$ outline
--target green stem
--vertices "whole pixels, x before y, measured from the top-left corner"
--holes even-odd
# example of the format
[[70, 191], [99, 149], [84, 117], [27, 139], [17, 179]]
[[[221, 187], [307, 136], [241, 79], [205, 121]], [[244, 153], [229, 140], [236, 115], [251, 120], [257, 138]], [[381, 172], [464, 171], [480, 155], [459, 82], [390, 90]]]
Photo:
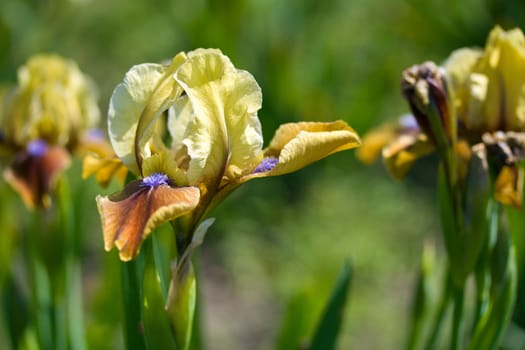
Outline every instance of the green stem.
[[[192, 329], [192, 334], [189, 347], [190, 350], [201, 350], [205, 348], [203, 333], [202, 324], [202, 300], [201, 289], [197, 287], [196, 291], [196, 295], [195, 308]], [[198, 259], [194, 257], [193, 262], [195, 278], [198, 285], [199, 270], [199, 266]]]
[[54, 348], [55, 342], [53, 328], [52, 295], [49, 275], [40, 253], [40, 239], [39, 235], [44, 235], [41, 229], [43, 222], [41, 212], [37, 212], [32, 216], [30, 229], [25, 234], [24, 241], [26, 252], [25, 256], [31, 303], [30, 311], [32, 314], [32, 319], [36, 332], [39, 345], [41, 349], [50, 349]]
[[458, 350], [463, 348], [464, 321], [463, 313], [464, 309], [464, 288], [460, 287], [454, 287], [454, 309], [453, 316], [451, 345], [450, 350]]
[[122, 272], [122, 288], [124, 304], [123, 307], [123, 313], [125, 328], [125, 337], [126, 349], [143, 350], [147, 349], [142, 331], [142, 324], [140, 307], [142, 300], [141, 294], [142, 289], [140, 284], [141, 278], [138, 277], [140, 268], [138, 265], [138, 260], [127, 262], [121, 262]]
[[63, 285], [63, 291], [55, 291], [55, 302], [62, 307], [57, 312], [57, 318], [61, 312], [63, 327], [61, 334], [64, 343], [70, 348], [74, 350], [83, 350], [87, 347], [84, 328], [81, 269], [78, 253], [79, 230], [75, 230], [76, 219], [73, 201], [69, 183], [64, 175], [59, 183], [57, 201], [60, 223], [57, 234], [64, 240], [63, 244], [64, 248], [62, 266], [60, 273], [61, 282]]
[[450, 272], [447, 272], [444, 283], [442, 285], [443, 287], [440, 300], [430, 330], [430, 334], [428, 340], [426, 344], [425, 349], [432, 350], [437, 348], [439, 336], [441, 331], [445, 313], [449, 304], [450, 299], [451, 295], [451, 281]]

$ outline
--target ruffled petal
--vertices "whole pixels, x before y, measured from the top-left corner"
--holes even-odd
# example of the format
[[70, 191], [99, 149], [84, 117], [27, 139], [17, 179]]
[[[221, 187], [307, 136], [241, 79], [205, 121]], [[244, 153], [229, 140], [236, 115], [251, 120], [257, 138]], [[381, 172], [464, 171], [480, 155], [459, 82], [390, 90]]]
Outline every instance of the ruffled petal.
[[281, 175], [295, 171], [323, 158], [331, 154], [341, 151], [357, 147], [360, 145], [360, 139], [356, 132], [343, 121], [329, 122], [331, 123], [311, 122], [290, 123], [281, 125], [277, 131], [269, 146], [264, 153], [265, 158], [272, 157], [277, 158], [278, 162], [271, 170], [264, 172], [257, 172], [251, 175], [256, 177]]
[[115, 152], [127, 167], [136, 174], [140, 174], [140, 166], [143, 158], [150, 155], [145, 145], [152, 135], [154, 130], [157, 117], [168, 108], [170, 103], [174, 101], [182, 91], [171, 76], [185, 59], [185, 54], [178, 54], [173, 60], [171, 66], [166, 66], [158, 64], [143, 64], [134, 66], [127, 72], [123, 82], [116, 87], [111, 98], [108, 114], [108, 124], [109, 136]]
[[517, 130], [521, 131], [525, 130], [525, 38], [521, 30], [517, 29], [507, 32], [507, 37], [503, 45], [501, 57], [500, 66], [505, 84], [505, 101], [506, 105], [509, 110], [503, 122], [504, 126], [509, 130]]
[[471, 77], [471, 73], [474, 66], [483, 53], [478, 49], [463, 48], [454, 51], [445, 62], [443, 66], [447, 74], [447, 81], [454, 92], [454, 107], [457, 109], [459, 118], [462, 119], [466, 126], [470, 127], [479, 126], [481, 118], [474, 113], [468, 112], [475, 108], [469, 100], [469, 96], [472, 96], [472, 90], [474, 90], [474, 95], [484, 95], [483, 89], [473, 87], [473, 83], [475, 85], [483, 84], [478, 79]]
[[187, 95], [183, 95], [177, 99], [168, 111], [168, 119], [167, 124], [168, 130], [172, 140], [172, 149], [178, 152], [181, 148], [185, 147], [183, 143], [184, 136], [189, 123], [192, 118], [194, 114], [192, 106]]
[[227, 57], [218, 50], [209, 50], [199, 49], [188, 54], [188, 61], [175, 73], [175, 78], [184, 89], [192, 106], [193, 115], [188, 122], [183, 142], [191, 159], [188, 168], [188, 178], [191, 183], [216, 181], [221, 178], [223, 174], [251, 171], [259, 159], [262, 147], [262, 136], [260, 124], [256, 114], [262, 103], [262, 95], [260, 89], [252, 75], [247, 72], [236, 69]]
[[100, 114], [97, 102], [97, 92], [93, 81], [81, 72], [78, 67], [73, 61], [64, 59], [56, 55], [40, 54], [31, 57], [24, 66], [20, 67], [18, 71], [19, 84], [11, 97], [11, 101], [7, 107], [3, 128], [11, 141], [21, 146], [36, 138], [43, 139], [52, 144], [66, 145], [70, 146], [76, 142], [80, 132], [97, 124]]
[[143, 186], [141, 181], [133, 181], [120, 193], [107, 197], [97, 196], [97, 203], [102, 222], [104, 241], [106, 252], [117, 246], [121, 261], [129, 261], [138, 255], [142, 241], [158, 226], [188, 213], [198, 205], [200, 197], [200, 189], [193, 187], [181, 187], [175, 188], [165, 185], [154, 187]]
[[128, 168], [135, 174], [140, 174], [137, 158], [135, 152], [136, 136], [138, 123], [141, 115], [145, 108], [155, 88], [165, 72], [165, 67], [158, 64], [142, 64], [133, 67], [127, 72], [123, 82], [118, 85], [113, 92], [110, 102], [108, 114], [108, 127], [109, 137], [114, 150], [117, 155]]

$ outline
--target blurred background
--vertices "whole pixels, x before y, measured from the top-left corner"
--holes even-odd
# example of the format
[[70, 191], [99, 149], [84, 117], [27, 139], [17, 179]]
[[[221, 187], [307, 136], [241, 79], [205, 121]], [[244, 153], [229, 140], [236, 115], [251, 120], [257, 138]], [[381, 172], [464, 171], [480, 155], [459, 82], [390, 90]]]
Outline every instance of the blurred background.
[[[453, 49], [465, 46], [482, 46], [489, 31], [496, 23], [506, 28], [525, 27], [525, 6], [518, 0], [425, 0], [196, 0], [188, 1], [148, 0], [1, 0], [0, 5], [0, 82], [15, 82], [17, 69], [33, 54], [50, 51], [75, 60], [99, 85], [100, 105], [104, 117], [112, 91], [132, 65], [145, 62], [159, 62], [198, 47], [219, 47], [239, 68], [251, 71], [263, 90], [263, 107], [259, 114], [267, 141], [280, 123], [294, 121], [344, 119], [362, 135], [380, 122], [397, 117], [409, 110], [398, 90], [402, 69], [425, 60], [442, 61]], [[431, 158], [421, 161], [402, 184], [390, 178], [380, 163], [368, 167], [357, 162], [354, 151], [342, 152], [289, 176], [254, 181], [240, 188], [212, 214], [217, 218], [198, 254], [203, 328], [206, 349], [288, 349], [280, 330], [291, 324], [306, 335], [310, 334], [345, 260], [353, 267], [353, 279], [340, 342], [340, 349], [401, 349], [406, 334], [409, 306], [424, 241], [441, 245], [434, 193], [435, 161]], [[84, 183], [79, 180], [78, 163], [68, 174], [77, 181], [78, 229], [85, 239], [84, 280], [86, 300], [85, 304], [90, 348], [107, 349], [121, 348], [118, 259], [115, 252], [104, 253], [94, 196], [118, 190], [118, 184], [103, 190], [91, 179]], [[1, 194], [10, 199], [13, 206], [22, 208], [19, 199], [5, 188]], [[9, 218], [2, 230], [14, 230], [8, 223], [17, 219]]]

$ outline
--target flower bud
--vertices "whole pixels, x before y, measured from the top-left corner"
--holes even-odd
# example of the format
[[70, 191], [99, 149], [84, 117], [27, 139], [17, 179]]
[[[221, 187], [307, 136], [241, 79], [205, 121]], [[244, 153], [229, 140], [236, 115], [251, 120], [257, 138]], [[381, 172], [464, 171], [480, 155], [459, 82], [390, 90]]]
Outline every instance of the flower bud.
[[432, 142], [439, 148], [446, 147], [455, 134], [455, 127], [449, 111], [448, 93], [446, 88], [445, 75], [443, 70], [432, 62], [426, 62], [419, 65], [415, 65], [409, 68], [404, 71], [401, 86], [402, 92], [409, 104], [413, 114], [422, 130], [426, 133]]

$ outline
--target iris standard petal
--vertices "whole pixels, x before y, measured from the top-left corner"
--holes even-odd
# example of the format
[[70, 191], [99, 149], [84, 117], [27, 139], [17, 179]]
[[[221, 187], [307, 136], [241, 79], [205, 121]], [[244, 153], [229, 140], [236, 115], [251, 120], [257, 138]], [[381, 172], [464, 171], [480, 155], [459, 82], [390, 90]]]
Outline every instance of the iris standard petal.
[[188, 61], [182, 65], [175, 75], [175, 78], [187, 94], [193, 110], [193, 116], [188, 123], [183, 142], [186, 146], [191, 159], [188, 168], [188, 178], [191, 183], [214, 181], [221, 178], [224, 173], [240, 171], [251, 171], [259, 159], [262, 147], [262, 136], [260, 124], [256, 114], [262, 103], [262, 95], [260, 89], [252, 75], [247, 72], [236, 69], [228, 58], [218, 50], [208, 50], [200, 49], [188, 54]]
[[172, 78], [172, 74], [186, 59], [184, 54], [178, 54], [168, 66], [157, 64], [143, 64], [134, 66], [127, 72], [123, 82], [116, 87], [111, 98], [108, 114], [108, 129], [111, 142], [116, 154], [130, 170], [136, 174], [140, 174], [140, 163], [145, 156], [149, 156], [149, 151], [145, 146], [146, 142], [150, 139], [153, 134], [157, 117], [168, 108], [170, 103], [174, 101], [182, 91]]
[[[488, 119], [492, 114], [499, 117], [499, 126], [506, 130], [525, 130], [525, 38], [521, 30], [516, 29], [505, 32], [498, 27], [491, 32], [487, 46], [487, 55], [488, 65], [498, 72], [493, 77], [492, 82], [496, 85], [488, 90], [490, 95], [498, 88], [501, 95], [496, 95], [495, 98], [500, 97], [499, 101], [489, 99], [487, 109]], [[491, 109], [489, 103], [493, 104]], [[500, 105], [505, 104], [504, 108]]]
[[139, 167], [137, 163], [137, 157], [135, 153], [136, 136], [138, 123], [141, 115], [149, 101], [154, 90], [165, 72], [166, 68], [159, 64], [141, 64], [133, 67], [127, 72], [123, 82], [116, 87], [111, 97], [108, 114], [108, 131], [110, 140], [114, 150], [117, 155], [128, 168], [135, 174], [140, 174]]
[[478, 117], [471, 120], [469, 111], [472, 107], [469, 101], [471, 94], [470, 83], [471, 85], [471, 73], [474, 66], [482, 54], [482, 51], [478, 49], [463, 48], [454, 51], [447, 59], [444, 63], [443, 66], [447, 74], [447, 81], [454, 92], [454, 106], [458, 112], [458, 116], [467, 126], [479, 124]]
[[183, 187], [175, 188], [163, 183], [157, 186], [145, 186], [141, 180], [131, 182], [121, 193], [107, 197], [97, 196], [98, 209], [101, 216], [105, 248], [108, 252], [114, 245], [118, 249], [121, 260], [129, 261], [138, 255], [142, 241], [157, 227], [163, 223], [170, 221], [191, 211], [199, 204], [200, 190], [194, 187]]
[[72, 61], [64, 59], [56, 55], [41, 54], [33, 56], [18, 71], [18, 78], [19, 84], [12, 95], [11, 100], [6, 110], [6, 118], [2, 122], [2, 127], [11, 140], [20, 145], [24, 144], [36, 138], [46, 139], [49, 143], [68, 146], [75, 142], [80, 132], [97, 124], [100, 115], [97, 103], [97, 92], [93, 81], [81, 72], [76, 64]]

